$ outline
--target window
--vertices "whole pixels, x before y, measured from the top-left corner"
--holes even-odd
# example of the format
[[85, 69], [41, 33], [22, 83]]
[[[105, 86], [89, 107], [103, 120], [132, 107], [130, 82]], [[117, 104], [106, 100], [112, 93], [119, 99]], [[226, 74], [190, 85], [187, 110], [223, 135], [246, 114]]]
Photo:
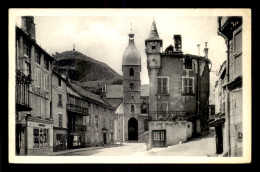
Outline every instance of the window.
[[132, 100], [134, 100], [134, 96], [132, 94], [131, 96]]
[[132, 83], [130, 83], [130, 89], [133, 90], [134, 88], [134, 84]]
[[193, 94], [193, 78], [183, 78], [183, 94], [189, 95]]
[[237, 77], [241, 75], [242, 75], [242, 55], [241, 54], [237, 56], [234, 58], [234, 76]]
[[158, 93], [165, 94], [169, 93], [168, 92], [168, 78], [158, 78]]
[[160, 112], [167, 112], [168, 110], [168, 103], [166, 102], [162, 102], [164, 103], [158, 103], [157, 106], [157, 110]]
[[58, 94], [58, 107], [62, 107], [62, 94]]
[[59, 128], [62, 128], [62, 114], [58, 114], [58, 119], [59, 123], [58, 127], [59, 125]]
[[131, 112], [134, 112], [135, 110], [135, 109], [134, 105], [131, 105]]
[[185, 69], [192, 69], [192, 59], [190, 58], [185, 58]]
[[90, 122], [89, 117], [88, 115], [86, 118], [87, 125], [89, 125]]
[[30, 49], [29, 44], [25, 41], [24, 40], [23, 48], [24, 54], [25, 56], [30, 57]]
[[95, 116], [95, 127], [98, 128], [98, 123], [99, 119], [98, 116]]
[[104, 112], [106, 112], [106, 107], [104, 107]]
[[40, 69], [36, 69], [36, 87], [40, 87], [41, 85], [41, 73]]
[[44, 63], [45, 69], [49, 70], [49, 59], [48, 61], [47, 57], [44, 56]]
[[148, 120], [146, 118], [144, 121], [144, 131], [148, 131], [149, 129]]
[[49, 91], [49, 77], [46, 73], [44, 76], [44, 89], [45, 91]]
[[61, 87], [61, 77], [58, 77], [58, 86]]
[[236, 33], [235, 32], [234, 39], [234, 45], [233, 43], [234, 49], [234, 53], [237, 54], [241, 53], [242, 51], [242, 31], [241, 30], [239, 31]]
[[132, 68], [131, 67], [129, 72], [130, 74], [128, 75], [133, 76], [134, 76], [134, 69]]
[[148, 112], [148, 104], [142, 104], [141, 107], [141, 113], [143, 114], [147, 114]]
[[41, 64], [41, 59], [40, 54], [36, 49], [35, 52], [35, 59], [36, 63]]
[[49, 136], [48, 133], [48, 129], [36, 128], [34, 128], [33, 131], [33, 139], [34, 141], [33, 148], [38, 148], [45, 147], [49, 146], [48, 141]]

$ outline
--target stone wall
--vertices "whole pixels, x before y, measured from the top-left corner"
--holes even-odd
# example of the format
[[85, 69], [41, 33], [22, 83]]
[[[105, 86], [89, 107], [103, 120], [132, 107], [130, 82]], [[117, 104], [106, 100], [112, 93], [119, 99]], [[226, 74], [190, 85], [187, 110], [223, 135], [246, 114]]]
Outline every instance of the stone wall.
[[150, 121], [149, 124], [149, 144], [151, 149], [153, 146], [152, 135], [152, 131], [155, 130], [166, 130], [166, 146], [169, 146], [177, 144], [181, 142], [181, 141], [185, 141], [188, 139], [192, 136], [192, 124], [191, 122], [183, 121], [174, 122], [172, 121]]

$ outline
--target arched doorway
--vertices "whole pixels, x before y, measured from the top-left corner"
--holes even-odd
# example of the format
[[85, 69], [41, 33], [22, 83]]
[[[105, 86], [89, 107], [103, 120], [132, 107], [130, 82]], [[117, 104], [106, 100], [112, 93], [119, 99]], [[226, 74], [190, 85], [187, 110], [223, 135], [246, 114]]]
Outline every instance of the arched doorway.
[[128, 140], [138, 140], [138, 121], [133, 117], [129, 119], [128, 124]]

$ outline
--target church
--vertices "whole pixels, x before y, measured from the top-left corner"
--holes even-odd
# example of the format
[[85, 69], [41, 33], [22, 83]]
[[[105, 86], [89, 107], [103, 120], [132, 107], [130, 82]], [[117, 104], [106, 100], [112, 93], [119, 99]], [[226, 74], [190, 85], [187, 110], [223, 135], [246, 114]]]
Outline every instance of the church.
[[104, 91], [106, 96], [104, 96], [105, 100], [116, 108], [114, 124], [114, 137], [116, 141], [128, 142], [130, 141], [137, 142], [149, 142], [149, 147], [163, 147], [173, 145], [185, 140], [202, 135], [207, 134], [209, 130], [208, 121], [209, 95], [209, 74], [211, 66], [211, 62], [208, 58], [208, 53], [207, 42], [205, 45], [204, 52], [204, 56], [185, 54], [182, 50], [182, 39], [181, 35], [173, 35], [174, 46], [170, 45], [163, 52], [163, 41], [159, 36], [155, 22], [153, 20], [150, 33], [148, 37], [145, 41], [145, 52], [147, 56], [147, 66], [149, 78], [149, 85], [141, 85], [140, 75], [141, 69], [141, 56], [134, 42], [134, 33], [129, 34], [129, 42], [122, 59], [123, 85], [106, 85]]

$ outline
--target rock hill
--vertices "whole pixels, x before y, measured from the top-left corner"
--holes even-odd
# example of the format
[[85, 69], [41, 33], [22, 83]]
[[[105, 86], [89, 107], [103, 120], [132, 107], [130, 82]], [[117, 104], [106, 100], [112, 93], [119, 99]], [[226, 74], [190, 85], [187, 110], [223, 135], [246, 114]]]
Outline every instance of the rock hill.
[[54, 62], [54, 66], [53, 69], [59, 73], [68, 75], [72, 82], [75, 82], [76, 85], [80, 86], [85, 89], [94, 93], [99, 93], [104, 82], [108, 84], [122, 84], [123, 80], [122, 76], [120, 75], [105, 63], [98, 61], [81, 53], [77, 51], [66, 51], [61, 53], [57, 53], [53, 55], [56, 60], [56, 62]]

